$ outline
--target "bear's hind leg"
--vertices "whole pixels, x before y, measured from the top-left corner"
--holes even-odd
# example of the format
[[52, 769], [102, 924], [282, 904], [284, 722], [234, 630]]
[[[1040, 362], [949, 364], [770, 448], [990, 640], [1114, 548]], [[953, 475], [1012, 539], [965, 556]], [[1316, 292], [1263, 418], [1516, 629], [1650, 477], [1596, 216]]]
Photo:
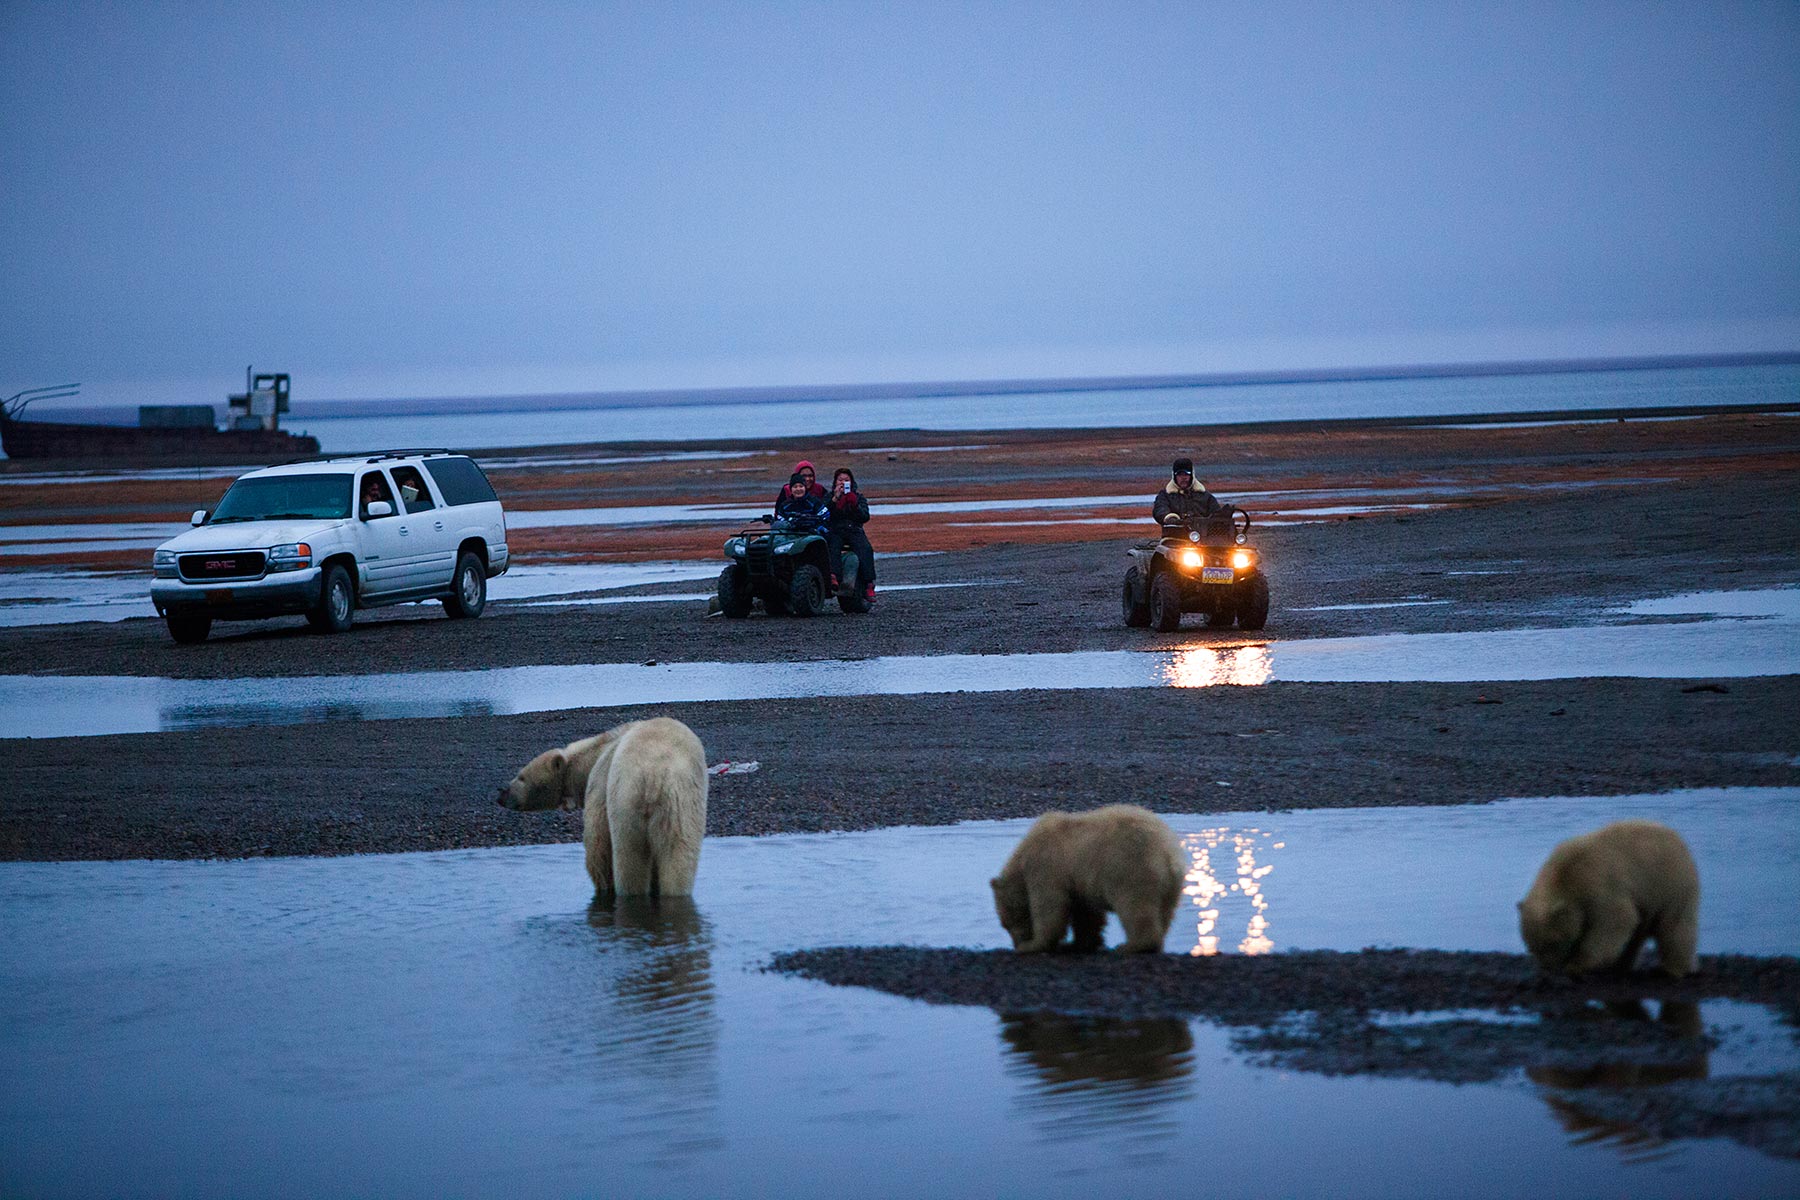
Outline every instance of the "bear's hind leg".
[[610, 896], [614, 893], [613, 846], [608, 820], [604, 805], [596, 806], [589, 804], [584, 809], [584, 846], [586, 867], [598, 896]]
[[1118, 914], [1127, 939], [1120, 948], [1125, 952], [1144, 953], [1157, 953], [1161, 951], [1173, 913], [1173, 909], [1166, 906], [1158, 899], [1131, 901], [1119, 908]]
[[1658, 949], [1659, 968], [1666, 974], [1678, 978], [1694, 973], [1697, 968], [1697, 913], [1690, 910], [1672, 917], [1663, 917], [1654, 933]]

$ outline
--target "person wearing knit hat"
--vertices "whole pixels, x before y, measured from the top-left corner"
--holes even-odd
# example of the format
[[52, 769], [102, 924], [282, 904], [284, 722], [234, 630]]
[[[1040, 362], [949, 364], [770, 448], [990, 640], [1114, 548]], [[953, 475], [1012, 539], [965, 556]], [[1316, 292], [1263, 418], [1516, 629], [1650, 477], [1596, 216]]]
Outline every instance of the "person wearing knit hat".
[[1192, 459], [1180, 456], [1172, 462], [1171, 479], [1153, 500], [1153, 519], [1160, 525], [1170, 516], [1178, 516], [1184, 524], [1191, 524], [1223, 510], [1224, 506], [1194, 477]]

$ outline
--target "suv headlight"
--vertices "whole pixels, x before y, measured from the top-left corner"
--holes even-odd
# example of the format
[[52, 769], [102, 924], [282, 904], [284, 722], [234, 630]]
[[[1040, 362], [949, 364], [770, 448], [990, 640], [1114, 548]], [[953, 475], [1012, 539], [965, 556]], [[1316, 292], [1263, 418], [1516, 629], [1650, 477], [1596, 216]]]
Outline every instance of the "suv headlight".
[[175, 551], [159, 549], [154, 552], [153, 567], [155, 578], [178, 578], [178, 569]]
[[309, 544], [303, 542], [277, 545], [271, 548], [267, 557], [267, 571], [272, 572], [291, 571], [309, 568], [312, 564], [312, 552]]

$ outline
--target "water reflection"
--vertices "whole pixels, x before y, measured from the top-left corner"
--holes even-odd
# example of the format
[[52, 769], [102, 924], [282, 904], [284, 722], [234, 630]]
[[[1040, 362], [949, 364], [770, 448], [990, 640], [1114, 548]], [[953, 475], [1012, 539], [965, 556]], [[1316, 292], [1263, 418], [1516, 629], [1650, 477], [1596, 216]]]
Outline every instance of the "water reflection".
[[1273, 661], [1268, 646], [1251, 646], [1217, 649], [1201, 645], [1174, 652], [1162, 667], [1163, 680], [1168, 686], [1190, 688], [1230, 685], [1256, 686], [1267, 683], [1273, 677]]
[[[1651, 1062], [1601, 1059], [1591, 1063], [1528, 1066], [1526, 1077], [1547, 1089], [1542, 1098], [1575, 1145], [1607, 1144], [1633, 1160], [1662, 1157], [1666, 1143], [1662, 1138], [1615, 1114], [1597, 1112], [1568, 1092], [1607, 1091], [1660, 1086], [1686, 1080], [1704, 1080], [1710, 1077], [1710, 1051], [1699, 1006], [1691, 1001], [1662, 1001], [1653, 1023], [1675, 1040], [1691, 1047], [1690, 1054]], [[1630, 1000], [1583, 1008], [1574, 1019], [1616, 1021], [1650, 1024], [1653, 1019], [1645, 1002]]]
[[[1192, 859], [1183, 892], [1195, 905], [1196, 941], [1190, 956], [1211, 956], [1220, 952], [1219, 926], [1224, 905], [1232, 903], [1233, 893], [1249, 907], [1244, 936], [1237, 942], [1236, 949], [1245, 955], [1267, 954], [1275, 948], [1269, 932], [1268, 899], [1261, 881], [1273, 871], [1273, 864], [1259, 864], [1258, 852], [1285, 848], [1284, 841], [1260, 847], [1274, 835], [1254, 828], [1239, 830], [1219, 826], [1188, 835], [1181, 840]], [[1212, 857], [1215, 850], [1223, 850], [1230, 856], [1231, 883], [1224, 883], [1215, 870]]]
[[1135, 1137], [1151, 1137], [1159, 1124], [1168, 1123], [1172, 1114], [1159, 1122], [1155, 1111], [1193, 1098], [1194, 1038], [1190, 1022], [1176, 1017], [1128, 1020], [1034, 1012], [1001, 1014], [1001, 1036], [1008, 1054], [1007, 1071], [1024, 1082], [1020, 1103], [1039, 1120], [1048, 1134], [1069, 1134], [1109, 1126], [1126, 1126]]

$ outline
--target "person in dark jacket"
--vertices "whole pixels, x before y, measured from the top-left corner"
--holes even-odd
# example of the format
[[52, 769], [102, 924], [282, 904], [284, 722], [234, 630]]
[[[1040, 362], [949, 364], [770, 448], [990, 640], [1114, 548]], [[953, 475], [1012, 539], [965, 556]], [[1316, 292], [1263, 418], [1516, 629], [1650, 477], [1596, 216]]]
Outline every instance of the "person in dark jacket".
[[[807, 460], [801, 460], [794, 465], [794, 473], [804, 476], [810, 494], [821, 500], [828, 500], [828, 494], [825, 488], [816, 482], [816, 472], [813, 464]], [[777, 504], [787, 494], [787, 488], [785, 484], [778, 493], [776, 500]]]
[[864, 527], [869, 519], [869, 507], [865, 497], [861, 494], [853, 473], [847, 466], [835, 469], [829, 500], [832, 512], [832, 523], [843, 544], [859, 558], [859, 581], [865, 601], [873, 604], [876, 578], [874, 554]]
[[841, 559], [842, 539], [833, 526], [831, 507], [822, 496], [813, 496], [812, 489], [818, 485], [809, 481], [803, 473], [797, 471], [791, 477], [775, 507], [775, 518], [803, 531], [818, 534], [826, 539], [830, 584], [834, 592], [839, 585], [837, 567]]
[[1168, 515], [1176, 515], [1189, 524], [1223, 511], [1225, 507], [1194, 477], [1192, 460], [1184, 457], [1173, 460], [1170, 480], [1155, 498], [1153, 505], [1153, 518], [1160, 526]]

